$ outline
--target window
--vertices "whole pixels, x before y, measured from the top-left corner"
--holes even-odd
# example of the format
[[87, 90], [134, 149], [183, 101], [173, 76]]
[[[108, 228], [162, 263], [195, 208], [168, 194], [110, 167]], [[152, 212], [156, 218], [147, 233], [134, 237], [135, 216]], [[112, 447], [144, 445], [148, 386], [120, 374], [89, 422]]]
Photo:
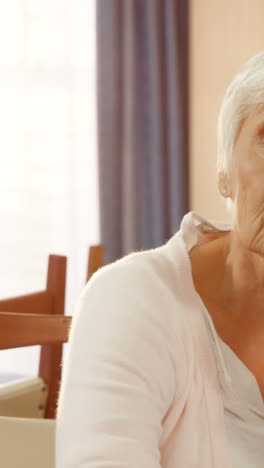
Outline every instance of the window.
[[[72, 314], [76, 300], [85, 280], [88, 245], [99, 241], [98, 216], [96, 134], [96, 77], [95, 63], [96, 55], [95, 0], [9, 0], [0, 4], [0, 206], [1, 227], [0, 248], [0, 297], [2, 298], [42, 289], [45, 283], [48, 253], [56, 253], [68, 256], [67, 313]], [[37, 352], [26, 348], [21, 350], [0, 351], [0, 373], [9, 372], [27, 374], [35, 374], [37, 370]]]

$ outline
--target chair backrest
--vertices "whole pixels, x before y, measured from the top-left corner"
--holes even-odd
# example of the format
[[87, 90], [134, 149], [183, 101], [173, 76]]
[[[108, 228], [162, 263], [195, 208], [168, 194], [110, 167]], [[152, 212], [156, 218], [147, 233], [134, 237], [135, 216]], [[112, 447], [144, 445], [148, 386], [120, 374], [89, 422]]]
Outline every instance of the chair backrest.
[[104, 262], [104, 246], [102, 245], [94, 245], [89, 248], [88, 260], [88, 264], [86, 281], [89, 281], [93, 274], [103, 266]]
[[54, 255], [49, 255], [47, 281], [45, 290], [31, 294], [8, 299], [0, 301], [0, 349], [5, 349], [36, 345], [41, 345], [41, 349], [39, 369], [39, 375], [48, 386], [48, 395], [45, 418], [54, 418], [56, 414], [56, 408], [61, 376], [62, 344], [68, 340], [68, 332], [72, 318], [64, 316], [65, 289], [66, 279], [66, 257]]

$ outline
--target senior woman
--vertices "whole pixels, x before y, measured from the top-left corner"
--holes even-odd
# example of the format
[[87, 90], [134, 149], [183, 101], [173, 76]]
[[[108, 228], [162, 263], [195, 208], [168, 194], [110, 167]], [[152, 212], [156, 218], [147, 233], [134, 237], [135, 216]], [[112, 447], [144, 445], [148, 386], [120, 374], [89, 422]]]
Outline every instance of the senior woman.
[[179, 232], [163, 246], [150, 251], [134, 253], [96, 273], [83, 292], [73, 322], [70, 339], [70, 347], [59, 400], [57, 434], [57, 468], [259, 468], [264, 466], [264, 182], [264, 53], [260, 53], [247, 62], [231, 84], [224, 99], [219, 120], [219, 145], [218, 178], [220, 193], [232, 202], [233, 218], [232, 227], [215, 224], [194, 213], [187, 214], [184, 218]]

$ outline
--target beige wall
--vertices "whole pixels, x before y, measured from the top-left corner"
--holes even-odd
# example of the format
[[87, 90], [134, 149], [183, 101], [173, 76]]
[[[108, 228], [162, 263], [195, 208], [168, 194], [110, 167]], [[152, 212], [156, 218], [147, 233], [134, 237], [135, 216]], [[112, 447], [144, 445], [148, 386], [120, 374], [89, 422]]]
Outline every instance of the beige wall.
[[191, 208], [212, 219], [227, 221], [228, 217], [224, 204], [217, 191], [216, 182], [216, 129], [218, 112], [223, 95], [230, 80], [245, 60], [259, 51], [264, 49], [264, 0], [190, 0], [190, 128], [190, 170], [191, 186], [190, 190]]

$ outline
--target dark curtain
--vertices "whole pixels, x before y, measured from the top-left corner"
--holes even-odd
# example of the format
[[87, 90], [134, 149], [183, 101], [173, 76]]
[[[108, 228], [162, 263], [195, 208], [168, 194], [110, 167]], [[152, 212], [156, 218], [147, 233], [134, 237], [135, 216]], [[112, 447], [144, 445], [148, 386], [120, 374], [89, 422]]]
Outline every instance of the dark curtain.
[[188, 137], [187, 133], [188, 87], [188, 13], [186, 0], [97, 0], [97, 55], [99, 174], [101, 220], [101, 238], [106, 250], [106, 262], [112, 261], [134, 250], [153, 248], [165, 242], [178, 228], [182, 217], [188, 209]]

